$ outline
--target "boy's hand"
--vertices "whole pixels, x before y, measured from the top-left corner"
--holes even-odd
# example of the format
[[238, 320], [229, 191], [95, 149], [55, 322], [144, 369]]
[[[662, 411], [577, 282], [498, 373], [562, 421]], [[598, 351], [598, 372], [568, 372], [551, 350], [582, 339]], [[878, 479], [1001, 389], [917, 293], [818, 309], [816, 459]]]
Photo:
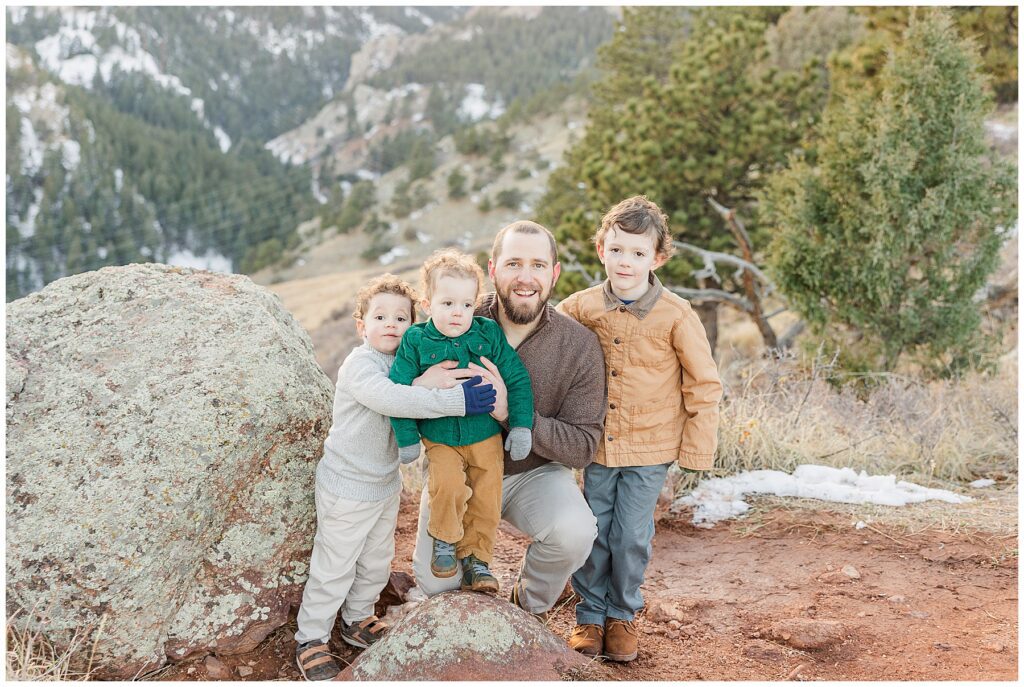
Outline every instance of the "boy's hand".
[[412, 445], [400, 447], [399, 450], [399, 459], [402, 464], [409, 464], [415, 461], [420, 455], [420, 444], [418, 443]]
[[475, 376], [463, 383], [462, 387], [465, 398], [465, 416], [488, 414], [493, 411], [496, 394], [491, 384], [482, 383], [481, 376]]
[[510, 430], [504, 445], [505, 450], [509, 451], [512, 460], [517, 461], [525, 459], [530, 453], [532, 446], [532, 430], [522, 427], [515, 427]]
[[457, 369], [458, 362], [449, 360], [440, 362], [430, 367], [421, 375], [413, 380], [412, 385], [432, 389], [450, 389], [463, 382], [473, 376], [474, 372], [465, 368]]
[[507, 399], [507, 389], [503, 380], [495, 364], [485, 357], [481, 357], [480, 360], [485, 367], [470, 363], [468, 369], [480, 375], [484, 380], [492, 385], [496, 394], [494, 405], [494, 410], [490, 413], [494, 419], [500, 422], [507, 420], [509, 415]]

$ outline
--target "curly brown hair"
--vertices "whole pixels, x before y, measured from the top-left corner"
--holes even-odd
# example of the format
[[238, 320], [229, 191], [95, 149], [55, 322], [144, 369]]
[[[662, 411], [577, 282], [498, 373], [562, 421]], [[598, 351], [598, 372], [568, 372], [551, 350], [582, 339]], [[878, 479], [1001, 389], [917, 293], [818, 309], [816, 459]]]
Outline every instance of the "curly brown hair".
[[484, 283], [484, 273], [482, 269], [471, 256], [453, 248], [439, 249], [425, 261], [421, 269], [421, 288], [425, 298], [429, 300], [432, 294], [434, 285], [440, 276], [453, 276], [463, 278], [471, 278], [476, 280], [478, 295]]
[[614, 229], [637, 235], [651, 234], [653, 236], [656, 253], [667, 258], [672, 256], [675, 252], [672, 235], [669, 229], [667, 215], [653, 202], [640, 194], [626, 199], [615, 205], [603, 216], [600, 227], [592, 238], [595, 246], [603, 245], [605, 237], [610, 230]]
[[409, 298], [411, 303], [411, 321], [416, 322], [416, 304], [418, 300], [418, 295], [411, 285], [391, 273], [386, 273], [373, 279], [360, 289], [356, 297], [356, 305], [353, 318], [361, 321], [365, 315], [371, 299], [378, 294], [386, 293]]

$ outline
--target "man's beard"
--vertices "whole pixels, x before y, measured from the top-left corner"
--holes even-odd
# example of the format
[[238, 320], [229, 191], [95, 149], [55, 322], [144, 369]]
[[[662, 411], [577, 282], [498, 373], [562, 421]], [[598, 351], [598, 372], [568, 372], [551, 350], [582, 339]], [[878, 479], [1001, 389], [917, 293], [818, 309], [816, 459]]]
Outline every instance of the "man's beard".
[[536, 307], [531, 307], [525, 304], [515, 305], [511, 302], [511, 295], [516, 285], [511, 283], [506, 290], [496, 289], [496, 294], [505, 315], [511, 323], [518, 325], [527, 325], [534, 321], [546, 305], [550, 294], [550, 289], [546, 295], [542, 289], [537, 289], [538, 295], [538, 303]]

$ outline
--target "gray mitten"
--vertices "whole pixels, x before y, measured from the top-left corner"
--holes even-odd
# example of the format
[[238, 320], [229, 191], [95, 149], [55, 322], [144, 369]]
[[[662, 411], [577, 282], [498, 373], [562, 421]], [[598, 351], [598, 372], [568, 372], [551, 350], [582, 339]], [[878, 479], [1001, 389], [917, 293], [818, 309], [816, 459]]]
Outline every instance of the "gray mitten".
[[529, 428], [519, 427], [515, 427], [510, 430], [505, 442], [504, 447], [510, 454], [511, 459], [514, 461], [524, 460], [529, 454], [532, 446], [532, 432]]
[[400, 447], [399, 450], [399, 459], [402, 464], [409, 464], [415, 461], [420, 456], [421, 448], [420, 444], [418, 443], [412, 445]]

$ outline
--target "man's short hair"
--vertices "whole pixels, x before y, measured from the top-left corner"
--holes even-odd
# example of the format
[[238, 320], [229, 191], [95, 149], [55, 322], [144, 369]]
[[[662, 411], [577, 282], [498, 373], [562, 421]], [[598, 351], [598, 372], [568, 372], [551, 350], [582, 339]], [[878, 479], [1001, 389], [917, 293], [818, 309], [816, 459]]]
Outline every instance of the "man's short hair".
[[613, 229], [636, 235], [652, 234], [656, 254], [671, 258], [675, 251], [672, 236], [668, 226], [668, 218], [658, 205], [649, 200], [644, 196], [638, 195], [626, 199], [615, 205], [603, 216], [600, 227], [592, 238], [595, 246], [603, 245], [607, 233]]
[[558, 263], [557, 245], [553, 234], [546, 228], [538, 223], [526, 220], [519, 220], [507, 225], [500, 230], [497, 234], [492, 245], [491, 258], [493, 263], [497, 264], [506, 234], [512, 232], [532, 235], [543, 234], [547, 236], [550, 245], [552, 261], [552, 266]]
[[439, 249], [425, 261], [421, 269], [421, 284], [425, 299], [430, 299], [437, 279], [443, 276], [452, 276], [476, 280], [478, 295], [484, 284], [484, 273], [473, 257], [453, 248]]
[[386, 293], [410, 298], [410, 305], [411, 321], [416, 322], [416, 305], [418, 297], [412, 286], [405, 281], [390, 273], [386, 273], [373, 279], [358, 291], [356, 298], [356, 306], [352, 316], [357, 320], [362, 320], [365, 316], [371, 299], [378, 294]]

